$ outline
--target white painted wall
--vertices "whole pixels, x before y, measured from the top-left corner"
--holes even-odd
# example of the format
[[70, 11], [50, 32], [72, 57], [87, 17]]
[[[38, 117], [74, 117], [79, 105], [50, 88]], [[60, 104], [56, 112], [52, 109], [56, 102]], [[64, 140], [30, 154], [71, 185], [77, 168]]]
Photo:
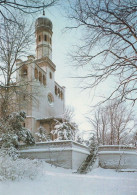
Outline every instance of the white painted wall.
[[137, 152], [136, 148], [132, 147], [118, 146], [104, 146], [99, 148], [99, 166], [103, 168], [112, 169], [137, 169]]
[[47, 162], [55, 165], [58, 166], [75, 170], [79, 168], [79, 167], [89, 154], [89, 149], [86, 147], [78, 143], [71, 141], [63, 141], [55, 142], [55, 141], [53, 142], [37, 143], [36, 146], [29, 147], [25, 148], [22, 147], [20, 150], [20, 157], [23, 158], [39, 159], [43, 159]]

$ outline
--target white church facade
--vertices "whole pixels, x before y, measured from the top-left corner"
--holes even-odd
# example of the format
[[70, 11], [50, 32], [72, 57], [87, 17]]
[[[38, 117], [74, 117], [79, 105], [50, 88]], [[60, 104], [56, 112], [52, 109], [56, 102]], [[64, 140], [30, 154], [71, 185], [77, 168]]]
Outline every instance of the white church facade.
[[[23, 61], [19, 59], [17, 60], [16, 65], [18, 70], [16, 76], [16, 82], [22, 83], [28, 83], [27, 88], [23, 90], [27, 90], [28, 94], [30, 93], [31, 98], [28, 103], [26, 99], [26, 95], [22, 96], [19, 101], [20, 101], [20, 110], [25, 110], [27, 117], [24, 126], [30, 130], [34, 136], [38, 128], [42, 125], [49, 133], [53, 129], [54, 123], [55, 118], [61, 121], [65, 108], [65, 87], [61, 87], [55, 80], [56, 65], [52, 61], [52, 33], [53, 35], [52, 28], [53, 30], [52, 22], [48, 18], [44, 17], [40, 17], [36, 20], [35, 25], [36, 49], [36, 56], [29, 55], [27, 61]], [[55, 139], [52, 136], [51, 139]]]

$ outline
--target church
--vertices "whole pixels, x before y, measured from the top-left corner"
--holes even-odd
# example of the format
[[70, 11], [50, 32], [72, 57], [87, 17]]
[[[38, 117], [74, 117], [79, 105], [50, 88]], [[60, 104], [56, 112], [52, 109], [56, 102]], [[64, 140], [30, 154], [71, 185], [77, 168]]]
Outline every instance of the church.
[[[26, 58], [29, 58], [25, 61], [18, 59], [16, 62], [17, 73], [16, 74], [16, 83], [28, 83], [27, 88], [23, 88], [29, 93], [34, 97], [31, 97], [28, 104], [26, 95], [20, 97], [19, 101], [20, 103], [20, 109], [25, 111], [27, 116], [25, 122], [23, 126], [31, 130], [32, 133], [35, 137], [35, 134], [41, 126], [45, 128], [48, 133], [54, 128], [55, 122], [54, 118], [61, 121], [64, 113], [65, 107], [65, 87], [58, 84], [55, 80], [56, 65], [52, 61], [52, 42], [53, 26], [51, 21], [47, 18], [43, 16], [38, 18], [35, 23], [35, 28], [36, 50], [36, 56], [31, 55]], [[54, 140], [54, 135], [52, 135], [51, 139]]]

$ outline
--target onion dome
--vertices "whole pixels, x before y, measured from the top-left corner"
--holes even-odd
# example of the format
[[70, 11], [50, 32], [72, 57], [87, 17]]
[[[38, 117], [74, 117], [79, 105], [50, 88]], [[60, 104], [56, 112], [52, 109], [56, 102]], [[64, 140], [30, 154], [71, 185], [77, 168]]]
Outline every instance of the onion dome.
[[37, 18], [37, 19], [35, 23], [35, 30], [38, 31], [42, 29], [49, 30], [51, 33], [52, 31], [53, 26], [51, 20], [47, 19], [49, 18], [44, 17], [41, 17]]

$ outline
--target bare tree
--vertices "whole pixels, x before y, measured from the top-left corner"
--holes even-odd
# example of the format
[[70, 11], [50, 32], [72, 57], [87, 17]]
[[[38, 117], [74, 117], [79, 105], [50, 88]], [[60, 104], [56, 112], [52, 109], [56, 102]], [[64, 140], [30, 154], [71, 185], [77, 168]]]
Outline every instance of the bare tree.
[[22, 94], [22, 96], [28, 94], [26, 95], [31, 96], [31, 94], [30, 93], [26, 91], [26, 87], [28, 87], [30, 83], [30, 81], [26, 81], [22, 82], [16, 80], [16, 74], [19, 68], [19, 67], [16, 66], [16, 63], [17, 59], [21, 57], [26, 55], [29, 48], [29, 44], [31, 43], [31, 33], [32, 33], [30, 29], [26, 29], [25, 24], [24, 22], [20, 20], [20, 25], [17, 24], [19, 23], [12, 23], [11, 21], [3, 19], [3, 23], [1, 24], [0, 41], [0, 93], [0, 103], [1, 109], [0, 107], [1, 113], [2, 118], [6, 118], [9, 113], [14, 110], [15, 112], [17, 104], [17, 100]]
[[89, 121], [92, 125], [94, 133], [95, 132], [97, 139], [98, 143], [104, 145], [108, 144], [109, 145], [114, 145], [114, 144], [118, 145], [122, 144], [126, 144], [130, 143], [131, 140], [130, 139], [132, 136], [133, 131], [134, 133], [135, 127], [135, 121], [132, 109], [127, 108], [124, 104], [118, 104], [118, 102], [114, 101], [116, 102], [110, 102], [105, 106], [100, 106], [95, 112], [93, 118], [88, 118]]
[[[24, 1], [18, 0], [14, 1], [6, 0], [1, 0], [0, 3], [0, 8], [1, 6], [0, 13], [1, 17], [2, 17], [7, 20], [9, 20], [13, 22], [17, 22], [16, 16], [14, 14], [16, 10], [17, 12], [17, 10], [21, 13], [29, 14], [33, 14], [37, 12], [39, 12], [45, 8], [53, 6], [58, 0], [22, 0]], [[8, 15], [6, 14], [8, 11]], [[11, 15], [10, 16], [10, 17], [7, 16]]]
[[118, 1], [112, 0], [84, 0], [76, 0], [74, 1], [69, 1], [70, 7], [69, 18], [75, 21], [74, 26], [69, 27], [71, 28], [80, 29], [83, 37], [83, 41], [80, 45], [76, 47], [76, 51], [72, 53], [73, 60], [77, 66], [86, 66], [90, 67], [91, 72], [81, 78], [86, 79], [86, 88], [93, 88], [99, 85], [101, 82], [106, 80], [110, 77], [117, 80], [116, 86], [107, 99], [110, 99], [118, 97], [122, 100], [130, 100], [135, 103], [137, 96], [137, 34], [137, 0], [122, 0]]
[[88, 117], [88, 120], [91, 125], [92, 123], [93, 132], [95, 133], [97, 140], [98, 144], [100, 144], [105, 145], [107, 142], [107, 137], [106, 135], [108, 131], [108, 118], [106, 114], [103, 114], [107, 112], [106, 111], [104, 107], [98, 107], [96, 111], [95, 112], [93, 117]]
[[134, 130], [135, 126], [133, 111], [133, 110], [127, 107], [123, 104], [118, 104], [118, 102], [111, 102], [107, 107], [108, 117], [109, 115], [110, 121], [110, 144], [116, 144], [118, 145], [127, 142], [128, 144], [128, 140], [130, 137], [130, 133]]
[[65, 107], [65, 111], [63, 117], [63, 118], [68, 121], [72, 121], [74, 117], [74, 108], [71, 106], [67, 106]]

